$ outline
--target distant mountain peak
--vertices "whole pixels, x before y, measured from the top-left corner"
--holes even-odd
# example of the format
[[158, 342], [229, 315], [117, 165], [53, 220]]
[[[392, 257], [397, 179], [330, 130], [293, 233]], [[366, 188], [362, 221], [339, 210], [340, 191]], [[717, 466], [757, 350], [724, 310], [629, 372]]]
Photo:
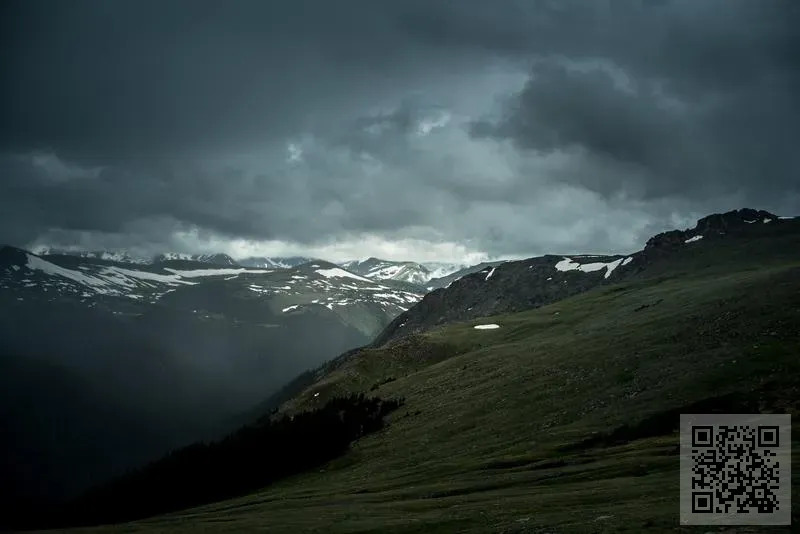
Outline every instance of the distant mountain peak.
[[250, 257], [239, 260], [239, 264], [247, 267], [277, 269], [290, 269], [314, 261], [318, 261], [313, 258], [301, 256], [277, 256], [275, 257]]
[[85, 250], [63, 249], [51, 247], [35, 247], [31, 252], [39, 256], [68, 256], [91, 259], [96, 259], [124, 263], [128, 263], [147, 264], [148, 260], [134, 256], [125, 251], [115, 250]]
[[431, 279], [432, 275], [429, 269], [423, 265], [419, 263], [411, 261], [400, 261], [384, 260], [374, 257], [370, 257], [364, 260], [353, 260], [340, 263], [341, 267], [366, 278], [374, 280], [389, 280], [410, 283], [418, 285], [422, 285]]
[[205, 254], [170, 253], [162, 253], [153, 258], [152, 263], [163, 263], [169, 261], [190, 261], [220, 266], [242, 266], [229, 255], [223, 253]]

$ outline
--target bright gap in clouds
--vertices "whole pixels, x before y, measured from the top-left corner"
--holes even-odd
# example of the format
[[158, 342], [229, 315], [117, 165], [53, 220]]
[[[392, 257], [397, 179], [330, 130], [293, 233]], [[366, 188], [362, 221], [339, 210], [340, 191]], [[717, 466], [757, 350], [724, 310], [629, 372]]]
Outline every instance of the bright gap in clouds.
[[334, 262], [339, 262], [373, 257], [393, 261], [446, 262], [470, 264], [476, 264], [489, 259], [485, 253], [469, 249], [461, 244], [449, 242], [433, 242], [417, 239], [405, 239], [391, 240], [375, 235], [364, 234], [324, 244], [307, 246], [284, 241], [257, 241], [238, 239], [229, 240], [215, 239], [198, 240], [196, 235], [188, 234], [175, 234], [175, 244], [198, 253], [208, 253], [223, 252], [236, 259], [251, 257], [278, 257], [297, 256], [314, 257]]
[[27, 250], [55, 249], [69, 251], [99, 250], [124, 252], [135, 258], [147, 259], [161, 253], [170, 252], [193, 254], [209, 254], [224, 253], [237, 260], [252, 257], [289, 257], [293, 256], [312, 257], [333, 262], [360, 260], [372, 257], [393, 261], [439, 262], [463, 264], [477, 264], [490, 259], [486, 253], [472, 249], [462, 244], [451, 242], [434, 242], [423, 239], [402, 238], [392, 239], [370, 234], [351, 235], [344, 238], [315, 245], [307, 245], [281, 240], [259, 240], [235, 239], [203, 233], [195, 229], [173, 231], [162, 244], [155, 245], [145, 236], [140, 243], [130, 244], [131, 235], [127, 236], [125, 244], [119, 243], [119, 235], [90, 233], [59, 233], [26, 245]]

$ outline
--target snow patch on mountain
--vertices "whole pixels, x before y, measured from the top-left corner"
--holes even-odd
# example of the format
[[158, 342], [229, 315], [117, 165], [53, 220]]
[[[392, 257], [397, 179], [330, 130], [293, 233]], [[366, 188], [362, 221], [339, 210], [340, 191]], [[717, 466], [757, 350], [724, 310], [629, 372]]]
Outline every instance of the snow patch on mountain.
[[180, 284], [187, 285], [193, 285], [193, 283], [182, 279], [179, 274], [167, 275], [145, 271], [132, 270], [118, 267], [103, 268], [99, 273], [104, 276], [114, 277], [117, 284], [133, 287], [127, 277], [171, 285], [176, 285]]
[[319, 269], [314, 272], [318, 273], [327, 278], [335, 277], [342, 278], [352, 278], [357, 280], [371, 282], [368, 278], [362, 277], [340, 268], [331, 268], [329, 269]]
[[466, 268], [473, 266], [473, 264], [467, 263], [430, 262], [425, 262], [421, 264], [429, 271], [430, 275], [429, 280], [444, 277]]
[[27, 253], [24, 267], [30, 272], [45, 275], [45, 279], [32, 280], [28, 278], [20, 280], [25, 288], [39, 287], [43, 292], [53, 289], [57, 291], [86, 298], [96, 295], [119, 296], [140, 299], [145, 295], [156, 299], [167, 292], [166, 288], [184, 285], [194, 285], [194, 283], [183, 279], [177, 274], [156, 273], [144, 270], [128, 269], [116, 266], [95, 265], [90, 267], [84, 265], [74, 269], [64, 267], [35, 255]]
[[33, 255], [27, 254], [27, 260], [26, 267], [33, 270], [38, 270], [50, 275], [55, 275], [73, 280], [79, 283], [96, 287], [108, 285], [108, 282], [79, 272], [64, 268]]
[[567, 257], [565, 257], [555, 265], [556, 270], [563, 272], [569, 271], [594, 272], [606, 269], [605, 278], [609, 278], [613, 271], [628, 258], [622, 258], [609, 262], [598, 262], [582, 264], [578, 263]]
[[273, 271], [268, 270], [250, 270], [243, 268], [231, 268], [207, 269], [185, 270], [181, 270], [170, 268], [165, 268], [165, 270], [173, 273], [183, 278], [190, 278], [216, 276], [238, 275], [247, 273], [250, 274], [265, 274]]

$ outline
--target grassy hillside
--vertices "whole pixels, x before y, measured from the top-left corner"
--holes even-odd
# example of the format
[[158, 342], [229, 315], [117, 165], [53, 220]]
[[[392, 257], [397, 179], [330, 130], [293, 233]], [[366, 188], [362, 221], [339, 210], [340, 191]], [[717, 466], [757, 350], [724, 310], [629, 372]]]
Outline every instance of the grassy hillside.
[[[389, 417], [389, 427], [356, 443], [351, 452], [318, 471], [294, 477], [250, 496], [122, 526], [86, 530], [90, 532], [376, 532], [673, 532], [678, 526], [678, 413], [799, 412], [800, 392], [800, 253], [785, 249], [770, 257], [737, 255], [722, 268], [719, 262], [689, 262], [694, 269], [669, 271], [594, 290], [539, 309], [445, 326], [375, 349], [356, 351], [328, 366], [326, 375], [281, 408], [285, 413], [315, 407], [335, 395], [372, 389], [382, 398], [405, 397], [406, 405]], [[798, 521], [797, 482], [800, 469], [794, 466], [794, 521]], [[758, 528], [701, 529], [697, 532], [755, 532]], [[499, 323], [499, 330], [475, 330], [474, 324]]]

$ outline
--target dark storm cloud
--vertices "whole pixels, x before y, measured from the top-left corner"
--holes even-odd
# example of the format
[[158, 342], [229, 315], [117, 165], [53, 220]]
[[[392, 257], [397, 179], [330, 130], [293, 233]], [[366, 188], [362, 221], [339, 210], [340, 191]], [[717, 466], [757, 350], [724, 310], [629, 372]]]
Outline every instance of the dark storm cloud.
[[0, 15], [0, 68], [0, 240], [23, 245], [42, 236], [99, 235], [98, 242], [124, 243], [126, 239], [163, 244], [177, 227], [230, 238], [273, 239], [310, 243], [367, 232], [398, 238], [416, 236], [464, 243], [492, 253], [541, 252], [563, 247], [612, 249], [633, 243], [685, 216], [749, 204], [778, 211], [797, 211], [798, 71], [798, 4], [791, 1], [680, 0], [648, 1], [379, 0], [264, 2], [259, 1], [61, 2], [3, 2]]
[[[518, 147], [544, 154], [562, 150], [586, 157], [588, 165], [573, 176], [576, 182], [608, 196], [622, 190], [638, 191], [646, 198], [680, 195], [698, 199], [742, 190], [752, 202], [766, 202], [789, 189], [797, 193], [800, 157], [795, 149], [800, 138], [800, 10], [797, 3], [776, 0], [764, 2], [670, 2], [654, 8], [629, 2], [612, 2], [608, 11], [591, 25], [581, 17], [567, 34], [580, 36], [568, 48], [572, 60], [585, 60], [584, 65], [571, 64], [562, 57], [549, 57], [534, 65], [527, 85], [509, 101], [500, 121], [477, 121], [471, 130], [476, 137], [491, 136], [513, 140]], [[603, 174], [592, 167], [609, 163], [616, 172]]]
[[19, 149], [50, 148], [62, 156], [88, 158], [142, 157], [153, 154], [173, 154], [176, 149], [219, 148], [220, 143], [230, 144], [286, 137], [330, 116], [353, 95], [364, 101], [424, 67], [409, 40], [404, 43], [392, 14], [398, 10], [390, 2], [355, 0], [345, 4], [304, 0], [288, 2], [239, 1], [224, 3], [209, 1], [171, 1], [112, 2], [78, 0], [70, 3], [33, 1], [7, 2], [3, 10], [4, 51], [12, 51], [3, 64], [2, 116], [0, 143]]

